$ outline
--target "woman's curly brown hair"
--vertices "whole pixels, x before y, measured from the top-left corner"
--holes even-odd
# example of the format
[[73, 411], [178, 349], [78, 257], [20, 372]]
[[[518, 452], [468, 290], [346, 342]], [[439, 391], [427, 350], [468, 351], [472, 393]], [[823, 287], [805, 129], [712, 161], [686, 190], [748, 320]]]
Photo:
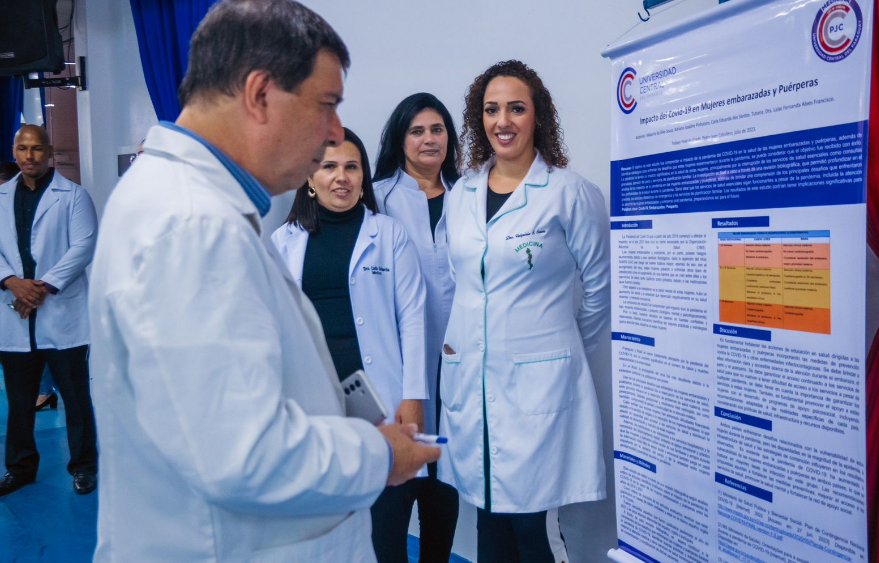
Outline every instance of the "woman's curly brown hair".
[[462, 144], [466, 146], [468, 157], [468, 168], [477, 169], [487, 161], [494, 153], [483, 127], [483, 107], [485, 91], [490, 81], [500, 76], [517, 78], [528, 85], [535, 108], [536, 123], [534, 137], [535, 147], [550, 167], [563, 168], [569, 163], [558, 114], [549, 92], [535, 71], [517, 59], [497, 63], [478, 76], [469, 88], [465, 101], [465, 108], [463, 116]]

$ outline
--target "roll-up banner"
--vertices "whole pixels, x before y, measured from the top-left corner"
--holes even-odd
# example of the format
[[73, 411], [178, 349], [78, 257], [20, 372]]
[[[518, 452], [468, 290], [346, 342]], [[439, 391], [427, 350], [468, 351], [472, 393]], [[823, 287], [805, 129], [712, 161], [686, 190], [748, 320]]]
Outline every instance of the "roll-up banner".
[[872, 53], [873, 0], [735, 0], [643, 38], [609, 47], [604, 54], [612, 59], [612, 139], [611, 186], [613, 306], [614, 448], [619, 549], [609, 554], [613, 560], [658, 563], [822, 563], [867, 561], [865, 385], [866, 168], [870, 62]]

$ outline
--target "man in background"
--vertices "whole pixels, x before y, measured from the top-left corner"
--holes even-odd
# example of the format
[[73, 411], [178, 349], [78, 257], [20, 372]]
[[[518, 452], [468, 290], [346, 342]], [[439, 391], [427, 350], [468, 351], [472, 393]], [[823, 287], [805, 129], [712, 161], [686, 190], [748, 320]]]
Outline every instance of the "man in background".
[[386, 484], [397, 485], [413, 477], [420, 467], [439, 458], [439, 450], [415, 443], [413, 428], [390, 424], [379, 429], [362, 420], [344, 418], [344, 400], [314, 307], [291, 280], [279, 258], [260, 241], [261, 219], [269, 210], [272, 196], [300, 187], [320, 163], [326, 146], [341, 143], [343, 132], [336, 111], [343, 92], [342, 74], [350, 59], [343, 41], [321, 17], [292, 0], [224, 0], [214, 5], [192, 38], [188, 70], [179, 92], [183, 110], [176, 123], [162, 123], [149, 131], [141, 155], [122, 179], [107, 204], [94, 265], [90, 307], [93, 342], [94, 395], [102, 449], [96, 561], [185, 562], [268, 561], [374, 563], [369, 509]]
[[93, 256], [97, 227], [95, 208], [87, 192], [49, 167], [52, 149], [47, 132], [39, 126], [25, 125], [16, 133], [12, 152], [22, 173], [0, 186], [0, 257], [0, 362], [3, 368], [9, 409], [5, 454], [6, 474], [0, 480], [0, 496], [13, 492], [35, 480], [40, 458], [34, 438], [35, 406], [44, 367], [48, 363], [65, 406], [70, 460], [67, 471], [72, 474], [74, 490], [80, 494], [91, 493], [96, 487], [97, 456], [94, 418], [89, 389], [88, 352], [89, 330], [87, 307], [88, 282], [85, 271]]

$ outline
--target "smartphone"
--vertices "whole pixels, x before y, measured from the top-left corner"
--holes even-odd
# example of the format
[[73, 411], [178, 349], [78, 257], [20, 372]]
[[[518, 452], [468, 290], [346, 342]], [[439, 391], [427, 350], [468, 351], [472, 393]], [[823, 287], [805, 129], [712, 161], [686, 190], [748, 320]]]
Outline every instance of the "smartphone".
[[360, 418], [377, 425], [383, 422], [388, 416], [388, 411], [379, 395], [363, 370], [357, 370], [341, 382], [342, 387], [345, 394], [347, 416]]

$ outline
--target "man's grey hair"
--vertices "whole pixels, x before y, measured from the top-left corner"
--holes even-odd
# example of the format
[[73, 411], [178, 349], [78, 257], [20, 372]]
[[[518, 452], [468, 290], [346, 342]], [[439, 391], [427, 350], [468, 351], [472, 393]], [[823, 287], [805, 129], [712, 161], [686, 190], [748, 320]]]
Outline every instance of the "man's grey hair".
[[195, 101], [209, 101], [218, 95], [233, 96], [243, 89], [247, 76], [254, 71], [265, 71], [275, 83], [287, 92], [292, 91], [311, 75], [318, 52], [324, 48], [338, 57], [344, 70], [351, 64], [348, 50], [341, 38], [323, 18], [308, 8], [292, 0], [222, 0], [211, 8], [194, 33], [190, 45], [188, 69], [178, 91], [181, 108]]

